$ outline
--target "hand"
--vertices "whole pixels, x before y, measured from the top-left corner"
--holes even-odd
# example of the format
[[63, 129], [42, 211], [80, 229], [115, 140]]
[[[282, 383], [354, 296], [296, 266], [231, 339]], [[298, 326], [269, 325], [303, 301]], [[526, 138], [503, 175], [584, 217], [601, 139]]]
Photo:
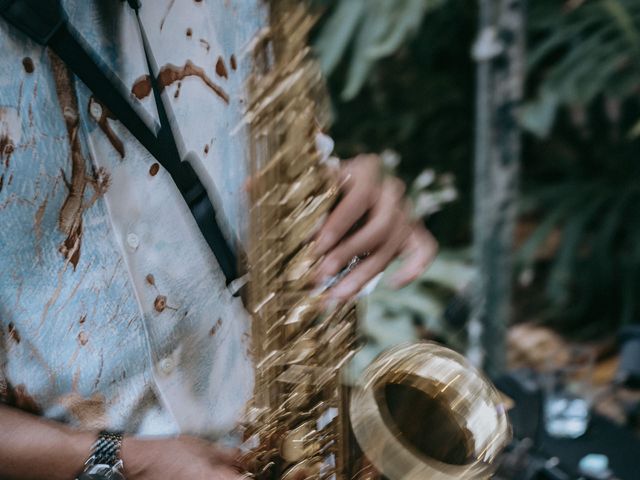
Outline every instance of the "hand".
[[173, 438], [142, 439], [129, 437], [125, 437], [122, 444], [121, 455], [124, 465], [124, 475], [127, 480], [172, 480], [180, 478], [195, 480], [238, 480], [244, 478], [239, 472], [243, 470], [238, 463], [239, 456], [237, 452], [194, 437], [184, 436]]
[[[404, 187], [401, 181], [395, 178], [382, 179], [379, 158], [374, 155], [363, 155], [342, 163], [341, 169], [344, 185], [343, 198], [330, 215], [317, 236], [316, 251], [318, 255], [326, 255], [318, 269], [317, 276], [319, 281], [334, 275], [343, 269], [354, 256], [369, 254], [357, 267], [330, 291], [330, 297], [343, 301], [355, 295], [373, 278], [387, 267], [392, 260], [399, 256], [403, 257], [403, 263], [390, 280], [390, 286], [400, 288], [418, 277], [432, 261], [437, 250], [437, 242], [420, 221], [416, 222], [411, 219], [407, 203], [403, 197]], [[353, 234], [346, 236], [359, 219], [364, 219], [364, 224]]]

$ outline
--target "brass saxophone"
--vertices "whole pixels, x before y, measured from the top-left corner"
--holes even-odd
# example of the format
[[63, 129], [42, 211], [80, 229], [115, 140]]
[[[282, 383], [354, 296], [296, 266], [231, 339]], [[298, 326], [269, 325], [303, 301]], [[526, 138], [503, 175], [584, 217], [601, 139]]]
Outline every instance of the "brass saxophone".
[[250, 46], [256, 68], [248, 83], [249, 98], [245, 119], [250, 129], [250, 213], [247, 261], [249, 268], [248, 303], [252, 319], [252, 345], [256, 371], [255, 392], [249, 409], [245, 437], [249, 452], [245, 458], [255, 479], [373, 479], [382, 475], [392, 480], [489, 478], [497, 455], [509, 439], [510, 429], [497, 392], [485, 378], [466, 363], [462, 356], [434, 344], [402, 345], [385, 353], [372, 364], [351, 392], [344, 385], [341, 371], [357, 350], [357, 320], [355, 304], [347, 303], [325, 313], [322, 292], [313, 291], [314, 258], [311, 237], [335, 203], [339, 188], [316, 145], [316, 134], [328, 119], [323, 78], [306, 42], [315, 20], [302, 2], [291, 0], [270, 0], [270, 24]]

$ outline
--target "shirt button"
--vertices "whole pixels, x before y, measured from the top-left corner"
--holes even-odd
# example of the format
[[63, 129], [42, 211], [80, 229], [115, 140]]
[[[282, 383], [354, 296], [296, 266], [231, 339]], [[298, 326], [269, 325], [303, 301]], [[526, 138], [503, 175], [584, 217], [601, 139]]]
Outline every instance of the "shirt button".
[[174, 363], [172, 359], [170, 358], [166, 358], [160, 361], [160, 369], [164, 374], [168, 375], [172, 373], [174, 369]]
[[133, 233], [129, 233], [126, 238], [127, 245], [133, 250], [137, 250], [139, 246], [139, 239], [137, 235]]
[[89, 111], [94, 120], [98, 121], [102, 118], [103, 110], [102, 112], [102, 107], [98, 102], [93, 99], [92, 99], [90, 103]]

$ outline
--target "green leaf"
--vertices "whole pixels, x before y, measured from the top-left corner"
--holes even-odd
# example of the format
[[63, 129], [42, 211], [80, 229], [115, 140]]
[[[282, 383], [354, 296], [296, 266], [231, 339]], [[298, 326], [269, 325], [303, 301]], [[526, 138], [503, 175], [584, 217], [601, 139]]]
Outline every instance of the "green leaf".
[[603, 221], [596, 231], [594, 240], [592, 246], [593, 251], [592, 254], [594, 266], [597, 270], [597, 274], [603, 283], [608, 283], [613, 280], [614, 271], [612, 258], [616, 255], [616, 249], [614, 243], [615, 238], [617, 237], [627, 219], [626, 216], [634, 198], [637, 193], [632, 189], [624, 189], [620, 195], [616, 195], [616, 192], [607, 193], [614, 199], [607, 211], [603, 216]]
[[573, 215], [569, 216], [563, 228], [561, 246], [551, 272], [547, 287], [549, 297], [557, 304], [563, 304], [570, 299], [570, 285], [571, 273], [574, 271], [575, 259], [584, 240], [584, 233], [589, 223], [609, 199], [607, 196], [596, 196], [585, 201], [582, 208]]
[[427, 7], [425, 0], [404, 0], [404, 6], [400, 6], [403, 0], [400, 0], [396, 6], [396, 11], [397, 21], [389, 25], [386, 38], [382, 38], [377, 44], [371, 46], [366, 53], [371, 59], [378, 59], [390, 55], [396, 51], [408, 37], [417, 31], [424, 17]]
[[334, 70], [346, 51], [348, 46], [363, 18], [363, 14], [365, 9], [365, 0], [342, 0], [324, 27], [319, 37], [316, 42], [315, 47], [318, 53], [322, 70], [326, 75], [330, 75]]
[[529, 267], [534, 261], [536, 253], [543, 243], [548, 237], [553, 229], [566, 217], [571, 214], [576, 206], [581, 204], [587, 196], [589, 191], [592, 191], [592, 186], [580, 188], [580, 193], [570, 196], [561, 200], [560, 203], [547, 214], [542, 222], [521, 248], [518, 257], [519, 263], [523, 263], [525, 267]]
[[528, 58], [528, 72], [539, 74], [542, 64], [546, 72], [539, 88], [538, 99], [527, 105], [526, 115], [532, 115], [528, 128], [539, 137], [549, 133], [553, 117], [552, 100], [544, 98], [550, 92], [556, 95], [556, 105], [587, 105], [601, 94], [607, 92], [622, 100], [636, 93], [640, 77], [640, 3], [636, 0], [600, 0], [582, 3], [568, 12], [564, 3], [538, 5], [532, 9], [530, 25], [534, 38], [540, 38], [532, 48]]
[[[590, 28], [601, 21], [599, 17], [588, 17], [572, 24], [563, 24], [558, 20], [554, 21], [553, 25], [548, 28], [551, 32], [546, 39], [536, 46], [532, 48], [528, 55], [527, 62], [527, 70], [531, 71], [552, 52], [565, 44], [581, 37], [586, 29]], [[549, 16], [558, 19], [563, 18], [557, 14]]]
[[369, 14], [369, 20], [364, 28], [360, 28], [356, 36], [354, 46], [354, 52], [348, 70], [347, 77], [347, 81], [341, 95], [342, 99], [346, 101], [350, 100], [356, 96], [365, 82], [376, 60], [366, 55], [366, 52], [370, 45], [374, 43], [376, 39], [386, 27], [386, 23], [385, 19], [377, 17], [372, 18]]
[[316, 49], [319, 55], [322, 69], [328, 76], [333, 72], [342, 59], [349, 56], [349, 63], [346, 82], [341, 95], [344, 100], [351, 100], [357, 95], [367, 79], [377, 61], [396, 52], [419, 28], [426, 13], [443, 5], [447, 0], [337, 0], [337, 6], [324, 26], [316, 42]]
[[627, 138], [630, 140], [636, 139], [636, 138], [640, 137], [640, 120], [638, 120], [630, 130], [628, 133]]
[[520, 110], [518, 118], [522, 127], [540, 138], [546, 138], [549, 134], [554, 123], [559, 104], [559, 99], [557, 93], [544, 88], [536, 101], [526, 103]]
[[617, 0], [603, 0], [603, 7], [611, 16], [619, 27], [632, 48], [636, 51], [636, 53], [640, 52], [640, 35], [634, 26], [633, 20], [627, 9]]

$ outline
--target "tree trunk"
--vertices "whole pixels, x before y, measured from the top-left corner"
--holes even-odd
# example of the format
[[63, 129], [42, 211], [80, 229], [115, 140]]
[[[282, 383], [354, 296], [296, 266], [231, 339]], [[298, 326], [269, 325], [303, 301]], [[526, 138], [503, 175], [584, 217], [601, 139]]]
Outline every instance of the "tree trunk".
[[478, 63], [477, 76], [476, 135], [475, 164], [474, 250], [478, 273], [474, 296], [470, 326], [470, 354], [473, 360], [483, 366], [490, 375], [499, 374], [505, 367], [505, 332], [510, 316], [513, 244], [512, 240], [516, 215], [521, 146], [521, 136], [516, 114], [522, 95], [524, 77], [525, 13], [525, 0], [479, 0], [479, 38], [474, 48], [474, 57]]

